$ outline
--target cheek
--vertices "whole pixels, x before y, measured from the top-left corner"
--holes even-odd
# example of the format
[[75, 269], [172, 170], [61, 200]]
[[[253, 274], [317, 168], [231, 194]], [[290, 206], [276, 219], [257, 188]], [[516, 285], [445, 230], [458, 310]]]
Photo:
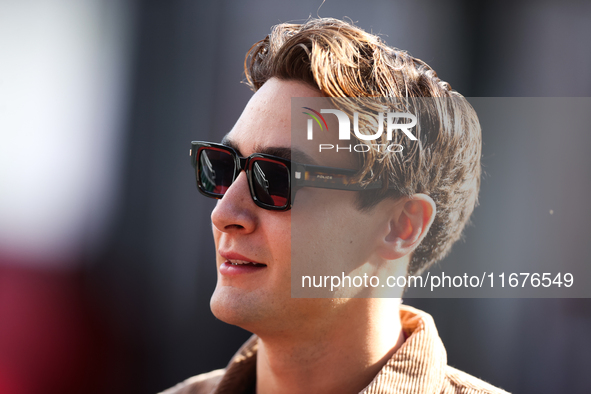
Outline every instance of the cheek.
[[308, 189], [301, 197], [298, 204], [294, 205], [292, 221], [292, 266], [293, 272], [299, 275], [333, 275], [342, 271], [347, 272], [364, 262], [367, 258], [366, 252], [370, 249], [365, 235], [367, 231], [367, 216], [359, 212], [355, 207], [355, 193], [314, 189]]
[[262, 223], [265, 223], [264, 230], [266, 242], [272, 253], [274, 260], [283, 261], [289, 261], [291, 253], [291, 211], [278, 213], [276, 212], [265, 220], [263, 217]]

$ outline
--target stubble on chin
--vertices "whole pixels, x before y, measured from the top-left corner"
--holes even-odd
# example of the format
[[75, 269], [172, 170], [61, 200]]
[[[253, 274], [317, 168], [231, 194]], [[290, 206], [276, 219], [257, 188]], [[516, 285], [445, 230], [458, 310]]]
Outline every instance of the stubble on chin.
[[247, 330], [252, 331], [250, 328], [265, 317], [264, 309], [264, 305], [261, 305], [261, 300], [256, 295], [231, 286], [219, 286], [218, 284], [210, 300], [210, 307], [212, 312], [216, 318], [229, 324], [238, 326]]

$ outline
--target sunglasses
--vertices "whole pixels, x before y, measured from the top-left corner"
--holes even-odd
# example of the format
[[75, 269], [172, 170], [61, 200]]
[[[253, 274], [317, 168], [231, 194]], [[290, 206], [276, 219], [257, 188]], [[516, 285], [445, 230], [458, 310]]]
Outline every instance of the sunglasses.
[[195, 167], [198, 190], [204, 195], [211, 198], [221, 199], [243, 169], [246, 174], [251, 196], [256, 205], [262, 208], [270, 210], [285, 211], [291, 209], [293, 200], [296, 192], [299, 188], [306, 187], [358, 191], [362, 190], [379, 189], [382, 185], [381, 181], [374, 182], [364, 186], [351, 182], [352, 177], [358, 173], [354, 170], [343, 169], [298, 163], [279, 157], [266, 154], [256, 153], [248, 157], [240, 157], [236, 150], [226, 145], [207, 142], [192, 141], [190, 153], [192, 165]]

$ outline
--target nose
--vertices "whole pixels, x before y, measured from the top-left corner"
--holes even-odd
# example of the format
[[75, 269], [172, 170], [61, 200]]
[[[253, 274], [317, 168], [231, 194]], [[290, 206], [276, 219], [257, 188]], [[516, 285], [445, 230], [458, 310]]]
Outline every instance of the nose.
[[246, 234], [255, 230], [258, 219], [256, 213], [258, 208], [255, 204], [251, 197], [247, 178], [245, 172], [241, 171], [238, 177], [226, 191], [224, 195], [217, 203], [211, 215], [211, 220], [214, 227], [221, 232], [228, 233], [239, 233]]

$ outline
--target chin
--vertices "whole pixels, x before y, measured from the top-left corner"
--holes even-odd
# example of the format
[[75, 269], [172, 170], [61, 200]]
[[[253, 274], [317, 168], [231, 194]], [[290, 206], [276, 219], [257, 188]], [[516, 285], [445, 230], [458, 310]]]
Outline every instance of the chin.
[[210, 307], [212, 312], [217, 319], [229, 324], [238, 326], [249, 331], [253, 332], [258, 323], [265, 320], [261, 300], [253, 294], [232, 286], [217, 286], [210, 301]]

